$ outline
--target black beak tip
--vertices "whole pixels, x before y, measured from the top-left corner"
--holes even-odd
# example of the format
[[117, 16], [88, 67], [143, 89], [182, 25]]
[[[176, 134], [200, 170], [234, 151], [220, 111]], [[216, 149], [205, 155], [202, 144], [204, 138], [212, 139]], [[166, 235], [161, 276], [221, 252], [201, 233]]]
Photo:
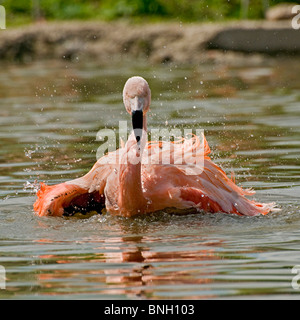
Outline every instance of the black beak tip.
[[138, 144], [139, 144], [141, 139], [143, 127], [143, 111], [141, 110], [135, 110], [137, 111], [132, 111], [132, 124], [136, 139]]

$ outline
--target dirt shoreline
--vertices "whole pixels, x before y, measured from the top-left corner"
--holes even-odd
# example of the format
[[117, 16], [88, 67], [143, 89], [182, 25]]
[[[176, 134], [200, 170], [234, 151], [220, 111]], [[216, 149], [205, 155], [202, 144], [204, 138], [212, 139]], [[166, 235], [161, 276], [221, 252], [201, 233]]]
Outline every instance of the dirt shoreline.
[[71, 60], [84, 58], [92, 59], [100, 63], [106, 63], [114, 59], [145, 59], [153, 63], [199, 63], [207, 61], [213, 62], [222, 60], [242, 58], [259, 60], [266, 56], [291, 55], [300, 56], [300, 30], [293, 30], [290, 21], [242, 21], [226, 23], [185, 24], [177, 23], [131, 24], [124, 22], [43, 22], [20, 28], [1, 30], [0, 39], [0, 61], [18, 61], [23, 62], [46, 59], [64, 59]]

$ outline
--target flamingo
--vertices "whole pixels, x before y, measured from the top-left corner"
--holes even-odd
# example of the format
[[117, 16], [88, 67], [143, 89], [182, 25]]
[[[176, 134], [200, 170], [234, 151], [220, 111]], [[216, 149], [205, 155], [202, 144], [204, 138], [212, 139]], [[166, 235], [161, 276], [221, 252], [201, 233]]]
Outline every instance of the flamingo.
[[[132, 118], [133, 131], [125, 144], [116, 151], [108, 153], [98, 160], [87, 174], [80, 178], [51, 186], [41, 183], [40, 189], [37, 193], [37, 199], [34, 205], [34, 210], [38, 216], [61, 216], [71, 214], [77, 211], [87, 212], [92, 210], [101, 211], [104, 207], [111, 214], [127, 217], [168, 209], [182, 213], [197, 211], [213, 213], [219, 212], [249, 216], [263, 215], [276, 210], [274, 203], [260, 203], [245, 197], [255, 194], [253, 190], [240, 188], [234, 180], [229, 178], [223, 170], [209, 158], [210, 148], [204, 136], [200, 139], [197, 135], [179, 141], [167, 142], [147, 142], [147, 113], [150, 107], [151, 99], [151, 92], [147, 81], [141, 77], [136, 76], [128, 79], [123, 90], [123, 100], [125, 108]], [[176, 158], [184, 152], [186, 159], [192, 159], [196, 149], [203, 158], [202, 169], [194, 174], [187, 174], [182, 165], [176, 164]], [[170, 160], [166, 165], [163, 161], [168, 150]], [[150, 163], [144, 164], [146, 157], [151, 159]]]

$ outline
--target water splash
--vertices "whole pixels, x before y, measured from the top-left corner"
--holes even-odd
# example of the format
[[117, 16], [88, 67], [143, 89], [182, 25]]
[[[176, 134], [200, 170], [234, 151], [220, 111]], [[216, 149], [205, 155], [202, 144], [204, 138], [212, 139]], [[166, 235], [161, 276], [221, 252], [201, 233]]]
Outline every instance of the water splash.
[[38, 181], [36, 179], [32, 184], [30, 181], [26, 181], [24, 184], [23, 190], [25, 191], [29, 191], [28, 190], [33, 193], [36, 193], [39, 189], [40, 185]]

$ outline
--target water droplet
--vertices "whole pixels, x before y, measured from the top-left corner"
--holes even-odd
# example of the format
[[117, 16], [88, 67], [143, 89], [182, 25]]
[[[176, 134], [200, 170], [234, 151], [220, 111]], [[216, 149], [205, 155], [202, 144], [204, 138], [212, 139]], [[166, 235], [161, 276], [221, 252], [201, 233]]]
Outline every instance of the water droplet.
[[25, 156], [29, 158], [30, 160], [32, 158], [32, 154], [35, 153], [36, 150], [25, 150]]

